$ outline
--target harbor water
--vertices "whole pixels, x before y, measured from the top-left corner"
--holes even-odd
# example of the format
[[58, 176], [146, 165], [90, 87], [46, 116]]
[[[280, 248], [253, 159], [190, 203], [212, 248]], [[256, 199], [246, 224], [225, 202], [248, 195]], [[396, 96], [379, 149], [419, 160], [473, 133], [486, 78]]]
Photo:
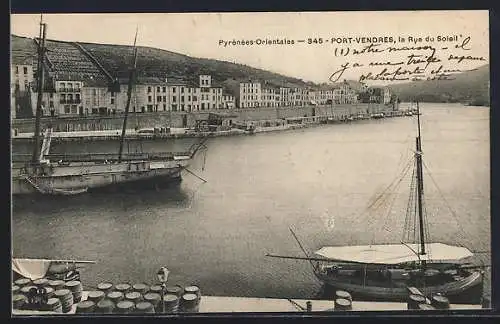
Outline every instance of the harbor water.
[[[169, 284], [201, 286], [204, 295], [314, 299], [322, 297], [322, 284], [314, 276], [309, 262], [268, 258], [265, 253], [304, 256], [289, 230], [291, 226], [309, 253], [328, 245], [399, 243], [402, 239], [410, 185], [409, 177], [399, 183], [399, 191], [391, 191], [387, 197], [368, 207], [400, 173], [413, 155], [417, 128], [414, 116], [363, 121], [249, 136], [210, 138], [207, 152], [198, 154], [189, 170], [206, 179], [206, 184], [189, 173], [184, 173], [182, 183], [158, 190], [86, 194], [70, 197], [16, 197], [12, 204], [13, 256], [18, 257], [95, 260], [96, 264], [87, 266], [82, 271], [82, 280], [87, 288], [102, 282], [154, 283], [158, 269], [165, 265], [170, 271]], [[421, 104], [426, 209], [432, 241], [464, 246], [479, 253], [475, 261], [490, 265], [490, 181], [489, 108], [467, 107], [456, 104]], [[53, 144], [52, 152], [116, 152], [118, 143], [94, 142], [90, 143]], [[194, 139], [143, 142], [143, 151], [184, 150]], [[13, 146], [13, 152], [27, 152], [27, 148]]]

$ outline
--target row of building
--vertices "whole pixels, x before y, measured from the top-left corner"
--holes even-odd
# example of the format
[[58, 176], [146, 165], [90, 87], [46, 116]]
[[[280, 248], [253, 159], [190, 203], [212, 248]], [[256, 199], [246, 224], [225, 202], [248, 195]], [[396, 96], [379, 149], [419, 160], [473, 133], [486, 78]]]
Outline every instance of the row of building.
[[[239, 90], [224, 89], [222, 86], [214, 85], [210, 75], [199, 75], [197, 85], [173, 78], [139, 77], [135, 80], [131, 96], [130, 111], [137, 112], [181, 111], [190, 112], [225, 109], [244, 108], [264, 108], [311, 105], [350, 104], [362, 102], [390, 103], [393, 98], [388, 88], [369, 88], [364, 84], [345, 81], [339, 84], [312, 88], [304, 88], [277, 86], [267, 82], [251, 81], [239, 83]], [[42, 98], [42, 111], [45, 116], [72, 116], [97, 114], [108, 115], [123, 112], [127, 102], [128, 79], [116, 79], [112, 84], [88, 77], [77, 78], [66, 73], [54, 73], [47, 78], [49, 84], [45, 88]], [[11, 63], [11, 110], [13, 119], [20, 114], [23, 105], [29, 105], [33, 114], [36, 110], [37, 92], [35, 79], [36, 67], [31, 59]]]

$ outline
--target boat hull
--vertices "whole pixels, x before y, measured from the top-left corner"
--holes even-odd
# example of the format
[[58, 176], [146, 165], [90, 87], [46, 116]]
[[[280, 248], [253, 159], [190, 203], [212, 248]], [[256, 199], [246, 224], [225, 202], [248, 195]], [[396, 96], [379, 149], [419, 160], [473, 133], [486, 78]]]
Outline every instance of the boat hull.
[[58, 194], [63, 194], [68, 195], [72, 193], [79, 193], [89, 191], [93, 191], [123, 186], [131, 186], [135, 187], [144, 185], [153, 186], [168, 182], [181, 180], [181, 170], [188, 166], [188, 160], [182, 160], [178, 161], [153, 162], [147, 161], [127, 162], [107, 164], [74, 163], [67, 165], [58, 165], [53, 163], [48, 167], [48, 174], [33, 176], [27, 178], [20, 169], [14, 169], [12, 184], [12, 194], [16, 195], [37, 193]]
[[[347, 291], [357, 298], [371, 300], [397, 301], [399, 302], [406, 301], [409, 294], [407, 286], [391, 287], [373, 286], [363, 285], [356, 283], [350, 283], [344, 278], [335, 278], [315, 271], [315, 274], [318, 279], [326, 284], [328, 289], [343, 290]], [[472, 273], [468, 276], [456, 281], [433, 286], [415, 287], [427, 296], [439, 293], [447, 297], [451, 302], [475, 302], [480, 300], [482, 293], [483, 274], [478, 271]]]

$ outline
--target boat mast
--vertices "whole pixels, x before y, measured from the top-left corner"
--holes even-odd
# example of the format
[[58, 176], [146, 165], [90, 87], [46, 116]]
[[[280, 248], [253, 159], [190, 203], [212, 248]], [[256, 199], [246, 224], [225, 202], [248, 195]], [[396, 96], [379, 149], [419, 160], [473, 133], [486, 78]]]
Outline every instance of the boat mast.
[[[420, 117], [419, 104], [417, 100], [417, 117], [418, 131], [418, 135], [416, 139], [416, 151], [415, 153], [417, 169], [417, 202], [419, 222], [420, 244], [420, 255], [426, 255], [425, 246], [425, 237], [423, 215], [423, 205], [422, 201], [423, 195], [423, 182], [422, 153], [421, 142], [420, 121]], [[425, 259], [421, 262], [425, 265]]]
[[40, 31], [38, 47], [37, 78], [37, 90], [38, 90], [36, 111], [35, 122], [35, 127], [34, 140], [35, 140], [32, 159], [32, 162], [35, 163], [39, 162], [40, 138], [40, 128], [42, 112], [42, 108], [41, 107], [43, 98], [44, 78], [44, 72], [43, 63], [45, 48], [46, 24], [42, 22], [42, 16], [40, 22]]
[[137, 28], [134, 41], [134, 59], [133, 66], [130, 72], [129, 79], [127, 94], [127, 101], [125, 109], [124, 119], [123, 124], [122, 131], [120, 139], [120, 144], [119, 151], [118, 162], [121, 162], [122, 158], [123, 148], [127, 124], [127, 120], [130, 106], [131, 98], [132, 94], [137, 62], [137, 46], [136, 48], [137, 32]]

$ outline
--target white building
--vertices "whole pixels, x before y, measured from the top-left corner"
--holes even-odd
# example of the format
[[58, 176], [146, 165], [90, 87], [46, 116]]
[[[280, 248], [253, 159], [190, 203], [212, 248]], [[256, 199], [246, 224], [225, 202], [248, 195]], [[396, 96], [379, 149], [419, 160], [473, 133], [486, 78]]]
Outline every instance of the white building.
[[262, 94], [261, 89], [261, 83], [256, 81], [250, 81], [248, 82], [244, 82], [240, 83], [239, 100], [239, 107], [242, 108], [261, 107], [261, 98]]

